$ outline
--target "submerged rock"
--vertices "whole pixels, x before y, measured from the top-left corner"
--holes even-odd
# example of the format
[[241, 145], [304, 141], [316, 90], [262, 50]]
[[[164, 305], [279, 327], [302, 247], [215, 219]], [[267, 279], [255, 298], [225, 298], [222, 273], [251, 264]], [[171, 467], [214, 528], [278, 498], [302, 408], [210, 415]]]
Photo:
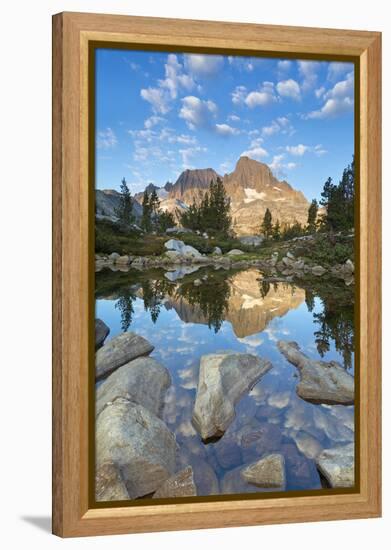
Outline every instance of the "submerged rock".
[[300, 381], [296, 388], [296, 392], [301, 398], [314, 403], [337, 404], [350, 405], [354, 403], [354, 378], [338, 363], [334, 361], [328, 362], [311, 359], [301, 352], [297, 342], [279, 341], [277, 345], [279, 349], [289, 362], [298, 368], [300, 376]]
[[313, 459], [317, 457], [320, 453], [322, 451], [322, 447], [319, 441], [313, 436], [309, 434], [304, 431], [300, 431], [291, 435], [299, 450], [308, 458]]
[[221, 437], [234, 418], [235, 414], [235, 405], [245, 393], [247, 393], [272, 366], [270, 362], [251, 354], [227, 352], [201, 356], [199, 379], [192, 420], [193, 424], [204, 441]]
[[103, 382], [96, 390], [96, 414], [98, 415], [103, 409], [107, 403], [113, 402], [116, 398], [121, 397], [125, 398], [135, 403], [142, 405], [152, 413], [159, 416], [163, 407], [165, 393], [171, 383], [171, 379], [168, 370], [154, 359], [149, 357], [140, 357], [122, 366], [110, 375]]
[[242, 478], [249, 483], [264, 488], [270, 488], [284, 490], [286, 485], [285, 466], [284, 457], [280, 454], [271, 454], [252, 464], [251, 464], [241, 471]]
[[355, 479], [354, 470], [354, 446], [353, 442], [348, 444], [330, 449], [326, 449], [316, 458], [316, 464], [319, 471], [324, 477], [331, 487], [335, 488], [348, 487], [354, 486]]
[[138, 357], [147, 355], [153, 351], [154, 347], [144, 338], [132, 332], [125, 332], [111, 340], [104, 346], [97, 351], [95, 364], [96, 366], [96, 380], [108, 375], [121, 366]]
[[313, 275], [318, 276], [322, 276], [325, 272], [326, 274], [326, 270], [324, 267], [320, 266], [314, 266], [311, 271]]
[[199, 266], [183, 265], [172, 271], [169, 271], [165, 273], [165, 278], [172, 282], [177, 281], [175, 280], [181, 279], [187, 275], [188, 275], [199, 270]]
[[111, 253], [108, 257], [110, 261], [115, 263], [118, 259], [119, 257], [120, 259], [120, 254], [116, 253], [117, 252], [112, 252], [114, 253]]
[[129, 500], [129, 495], [122, 476], [116, 465], [112, 462], [105, 462], [96, 470], [95, 481], [95, 496], [97, 501], [114, 501]]
[[110, 405], [106, 406], [96, 419], [96, 460], [98, 469], [107, 462], [113, 463], [121, 473], [126, 488], [131, 499], [144, 496], [153, 493], [175, 472], [176, 454], [176, 442], [175, 437], [169, 430], [164, 422], [151, 413], [144, 407], [122, 398], [118, 398]]
[[96, 349], [100, 348], [103, 344], [110, 331], [109, 327], [100, 319], [98, 318], [96, 319], [95, 320], [95, 349]]
[[194, 480], [192, 467], [188, 465], [188, 467], [178, 472], [165, 481], [154, 494], [152, 498], [164, 498], [183, 497], [196, 496], [197, 492]]

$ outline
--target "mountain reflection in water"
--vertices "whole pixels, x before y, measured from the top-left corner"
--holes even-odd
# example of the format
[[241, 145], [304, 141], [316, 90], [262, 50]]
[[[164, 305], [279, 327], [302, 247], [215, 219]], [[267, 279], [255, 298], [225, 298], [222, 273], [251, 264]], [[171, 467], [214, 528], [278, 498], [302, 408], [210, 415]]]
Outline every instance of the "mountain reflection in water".
[[[108, 340], [129, 329], [147, 338], [155, 347], [151, 355], [169, 370], [172, 383], [166, 394], [163, 419], [178, 441], [178, 468], [192, 465], [198, 495], [259, 492], [264, 490], [245, 483], [238, 473], [242, 467], [266, 453], [279, 452], [285, 457], [287, 481], [286, 490], [305, 490], [322, 488], [313, 457], [322, 450], [354, 441], [354, 406], [316, 405], [299, 398], [296, 393], [297, 371], [278, 351], [276, 344], [279, 339], [296, 341], [310, 358], [338, 361], [349, 369], [353, 368], [354, 291], [336, 282], [329, 288], [323, 282], [307, 284], [267, 283], [260, 271], [254, 269], [238, 272], [202, 268], [175, 281], [168, 280], [163, 270], [116, 272], [104, 270], [96, 274], [96, 315], [110, 327]], [[254, 354], [270, 360], [273, 367], [235, 407], [236, 417], [220, 441], [205, 445], [191, 423], [202, 355], [216, 352], [223, 349]]]
[[[341, 283], [334, 283], [331, 288], [319, 281], [315, 287], [304, 284], [300, 287], [290, 283], [268, 283], [257, 269], [235, 272], [224, 272], [211, 270], [206, 268], [186, 276], [183, 280], [171, 281], [167, 279], [162, 271], [140, 272], [133, 270], [124, 273], [105, 270], [96, 274], [96, 299], [116, 300], [115, 307], [120, 311], [122, 331], [126, 331], [131, 328], [134, 312], [133, 305], [136, 300], [143, 300], [144, 310], [149, 312], [152, 322], [156, 323], [162, 309], [175, 311], [183, 323], [205, 324], [216, 333], [220, 330], [224, 320], [229, 322], [237, 339], [263, 332], [273, 318], [285, 316], [290, 310], [299, 308], [305, 301], [308, 311], [313, 314], [314, 330], [314, 341], [318, 352], [323, 358], [330, 349], [330, 343], [334, 341], [336, 349], [341, 355], [340, 360], [346, 368], [351, 368], [354, 348], [354, 297], [352, 289], [346, 287]], [[321, 300], [322, 305], [321, 311], [314, 311], [315, 299]]]

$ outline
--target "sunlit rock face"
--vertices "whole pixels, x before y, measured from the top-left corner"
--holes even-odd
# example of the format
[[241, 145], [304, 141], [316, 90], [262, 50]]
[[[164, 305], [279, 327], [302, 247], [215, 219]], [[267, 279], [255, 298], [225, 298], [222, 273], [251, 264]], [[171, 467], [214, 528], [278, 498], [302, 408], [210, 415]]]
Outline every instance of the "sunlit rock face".
[[271, 284], [266, 296], [262, 297], [260, 290], [259, 272], [255, 271], [243, 271], [234, 276], [231, 283], [231, 295], [229, 299], [229, 306], [226, 318], [232, 325], [234, 332], [237, 337], [241, 338], [255, 334], [264, 330], [273, 318], [278, 317], [282, 317], [292, 309], [298, 308], [305, 301], [305, 290], [298, 288], [292, 289], [291, 285], [285, 285], [280, 283], [275, 287]]
[[303, 193], [294, 189], [285, 181], [280, 181], [274, 177], [269, 167], [265, 164], [246, 157], [240, 157], [233, 172], [225, 175], [223, 180], [227, 194], [231, 199], [231, 215], [234, 222], [234, 230], [239, 235], [249, 235], [259, 233], [264, 214], [267, 208], [271, 211], [273, 219], [281, 222], [291, 223], [297, 221], [303, 224], [307, 221], [309, 204]]
[[[287, 181], [280, 181], [274, 177], [269, 167], [265, 164], [244, 156], [239, 159], [233, 172], [224, 175], [223, 182], [227, 195], [231, 201], [231, 216], [235, 233], [240, 236], [258, 234], [267, 207], [271, 212], [274, 220], [278, 220], [282, 223], [292, 223], [296, 220], [304, 225], [307, 221], [309, 203], [302, 192], [295, 190]], [[174, 201], [180, 201], [182, 205], [188, 205], [195, 201], [199, 203], [209, 186], [211, 180], [217, 180], [218, 174], [212, 169], [185, 170], [180, 176], [169, 192], [170, 201], [164, 201], [165, 209], [175, 212]]]
[[[285, 285], [281, 283], [269, 287], [266, 295], [262, 296], [260, 288], [260, 274], [255, 269], [236, 273], [229, 282], [229, 296], [227, 302], [227, 307], [224, 313], [224, 319], [230, 322], [236, 337], [241, 338], [262, 332], [275, 317], [281, 317], [287, 314], [290, 310], [298, 308], [305, 301], [305, 290], [300, 288], [293, 288], [289, 285]], [[166, 302], [166, 307], [174, 309], [182, 321], [189, 323], [207, 324], [209, 320], [198, 305], [191, 305], [186, 298], [180, 296], [169, 298]]]

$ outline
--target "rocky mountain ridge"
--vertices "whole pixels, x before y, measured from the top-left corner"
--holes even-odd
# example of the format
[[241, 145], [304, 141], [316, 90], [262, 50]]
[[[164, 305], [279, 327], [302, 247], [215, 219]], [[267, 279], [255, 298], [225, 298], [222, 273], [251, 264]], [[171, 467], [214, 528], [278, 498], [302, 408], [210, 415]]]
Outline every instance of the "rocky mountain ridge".
[[[148, 192], [156, 191], [161, 201], [161, 209], [175, 213], [182, 212], [194, 201], [199, 203], [209, 187], [210, 181], [220, 177], [231, 200], [231, 215], [234, 232], [239, 236], [258, 234], [266, 209], [271, 210], [273, 222], [279, 220], [281, 224], [291, 224], [296, 221], [302, 224], [307, 222], [309, 202], [302, 192], [295, 189], [285, 180], [280, 181], [273, 174], [268, 165], [242, 155], [238, 160], [234, 170], [222, 177], [212, 168], [188, 170], [183, 171], [174, 184], [168, 182], [161, 188], [150, 183], [147, 187]], [[102, 191], [97, 190], [96, 200], [97, 206], [97, 214], [102, 214], [102, 209], [109, 216], [113, 215], [117, 192], [109, 190]], [[137, 218], [140, 214], [143, 192], [134, 195], [134, 210]]]

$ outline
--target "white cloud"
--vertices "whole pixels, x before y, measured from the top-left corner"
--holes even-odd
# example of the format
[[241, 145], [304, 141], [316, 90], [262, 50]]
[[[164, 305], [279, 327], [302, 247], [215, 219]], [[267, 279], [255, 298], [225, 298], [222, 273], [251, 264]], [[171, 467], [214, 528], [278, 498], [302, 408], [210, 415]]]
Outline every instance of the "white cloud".
[[259, 106], [264, 106], [268, 105], [273, 102], [277, 99], [275, 95], [274, 86], [275, 85], [271, 82], [266, 81], [260, 86], [259, 90], [248, 92], [245, 86], [237, 86], [231, 94], [233, 104], [246, 104], [248, 107], [253, 108]]
[[191, 75], [187, 74], [184, 70], [184, 66], [178, 61], [176, 54], [169, 54], [165, 66], [165, 79], [158, 79], [157, 87], [151, 87], [141, 89], [140, 94], [142, 98], [150, 103], [155, 114], [166, 114], [170, 109], [170, 103], [177, 98], [179, 90], [183, 89], [189, 91], [195, 87], [195, 83]]
[[238, 129], [224, 123], [220, 124], [216, 124], [215, 127], [216, 133], [222, 136], [230, 136], [239, 134], [240, 132]]
[[227, 173], [228, 173], [228, 171], [232, 169], [232, 162], [230, 161], [224, 161], [224, 162], [220, 164], [220, 173], [224, 174]]
[[273, 173], [277, 178], [282, 178], [286, 176], [285, 171], [286, 169], [290, 170], [296, 168], [297, 164], [293, 162], [284, 163], [285, 156], [284, 154], [280, 154], [273, 156], [272, 162], [268, 164], [269, 167]]
[[262, 60], [255, 58], [248, 58], [237, 56], [229, 56], [228, 61], [230, 65], [241, 71], [251, 72], [254, 70], [255, 66], [261, 64]]
[[269, 94], [265, 92], [254, 92], [254, 91], [249, 93], [245, 100], [245, 103], [251, 108], [253, 108], [257, 106], [264, 106], [269, 104], [273, 101], [273, 97]]
[[274, 91], [274, 85], [272, 82], [264, 81], [259, 91], [253, 91], [249, 93], [245, 99], [245, 102], [248, 107], [253, 108], [259, 106], [266, 106], [277, 100]]
[[118, 141], [116, 136], [113, 130], [109, 127], [104, 130], [98, 132], [97, 135], [96, 144], [97, 142], [97, 147], [101, 149], [108, 149], [113, 148], [117, 145]]
[[288, 146], [286, 147], [286, 151], [292, 155], [297, 156], [303, 156], [305, 152], [309, 151], [309, 147], [305, 145], [301, 144], [296, 145], [298, 146]]
[[290, 98], [295, 100], [299, 100], [301, 96], [300, 95], [300, 86], [296, 81], [292, 79], [287, 80], [278, 82], [276, 87], [278, 93], [281, 97], [285, 97]]
[[280, 60], [279, 62], [278, 60], [277, 66], [280, 71], [287, 71], [291, 68], [292, 64], [292, 62], [288, 60]]
[[269, 137], [278, 133], [281, 133], [285, 135], [292, 135], [295, 131], [288, 117], [283, 116], [273, 120], [269, 126], [265, 126], [261, 128], [261, 134], [265, 137]]
[[259, 160], [264, 158], [268, 156], [268, 152], [263, 148], [259, 146], [258, 146], [243, 152], [241, 155], [242, 157], [244, 156], [249, 157], [255, 160]]
[[320, 66], [320, 63], [315, 61], [307, 61], [303, 60], [298, 62], [298, 67], [299, 73], [303, 79], [302, 84], [302, 90], [307, 91], [315, 87], [317, 80], [318, 76], [317, 72]]
[[311, 119], [321, 119], [338, 116], [352, 110], [354, 105], [354, 80], [353, 73], [349, 73], [346, 79], [337, 83], [327, 92], [323, 96], [325, 103], [319, 110], [313, 111], [304, 116], [304, 118]]
[[169, 54], [165, 66], [165, 80], [159, 80], [159, 86], [168, 90], [172, 99], [176, 99], [178, 93], [178, 89], [182, 88], [189, 91], [195, 86], [195, 82], [191, 76], [185, 73], [183, 65], [178, 62], [178, 57], [174, 54]]
[[182, 99], [182, 106], [179, 112], [180, 118], [184, 119], [189, 128], [193, 130], [200, 127], [209, 127], [211, 119], [215, 117], [217, 113], [217, 106], [212, 100], [202, 100], [194, 96], [188, 96]]
[[341, 76], [353, 71], [354, 66], [352, 63], [338, 62], [330, 62], [328, 68], [327, 79], [331, 81], [334, 81], [341, 77]]
[[311, 146], [302, 144], [299, 144], [295, 146], [286, 146], [285, 150], [290, 154], [294, 156], [302, 156], [306, 153], [308, 152], [313, 153], [317, 156], [321, 156], [326, 153], [327, 153], [327, 150], [320, 144], [319, 144], [315, 146]]
[[236, 122], [240, 121], [240, 117], [234, 114], [232, 114], [227, 117], [227, 120], [230, 120]]
[[239, 85], [241, 86], [236, 86], [235, 90], [231, 93], [232, 102], [235, 104], [243, 104], [247, 94], [247, 90], [245, 86]]
[[321, 156], [327, 153], [327, 150], [320, 144], [319, 144], [315, 146], [313, 150], [314, 152], [317, 156]]
[[321, 87], [315, 90], [315, 95], [318, 99], [322, 97], [325, 94], [326, 90], [324, 86]]
[[168, 113], [169, 109], [169, 100], [166, 93], [162, 89], [150, 87], [145, 89], [141, 89], [140, 94], [143, 99], [151, 104], [152, 108], [155, 113], [164, 114]]
[[199, 153], [208, 151], [207, 150], [207, 148], [198, 146], [196, 147], [189, 147], [184, 149], [180, 149], [179, 152], [181, 154], [182, 158], [182, 165], [183, 169], [193, 169], [194, 167], [191, 162], [193, 158], [197, 156]]
[[224, 57], [217, 55], [208, 55], [192, 54], [188, 54], [184, 56], [186, 68], [194, 75], [198, 77], [210, 77], [215, 75], [223, 68], [224, 62]]
[[150, 129], [155, 126], [162, 122], [164, 122], [165, 119], [161, 117], [154, 115], [152, 115], [144, 121], [144, 126], [146, 129]]

